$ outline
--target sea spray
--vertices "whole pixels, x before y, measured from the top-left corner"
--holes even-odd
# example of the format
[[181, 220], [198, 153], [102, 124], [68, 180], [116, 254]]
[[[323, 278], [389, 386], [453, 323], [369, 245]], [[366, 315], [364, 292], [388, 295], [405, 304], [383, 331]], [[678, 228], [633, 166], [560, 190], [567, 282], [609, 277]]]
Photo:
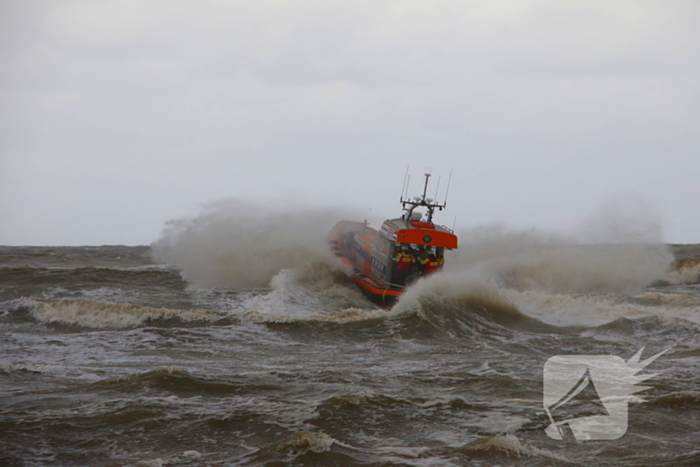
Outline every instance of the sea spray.
[[283, 269], [295, 268], [315, 262], [333, 264], [326, 242], [328, 231], [338, 219], [352, 214], [336, 209], [307, 208], [286, 210], [276, 209], [238, 200], [227, 200], [208, 204], [200, 215], [193, 219], [182, 219], [169, 222], [158, 240], [151, 245], [155, 259], [178, 267], [184, 279], [196, 287], [260, 288], [269, 286], [271, 279]]
[[596, 244], [637, 244], [658, 245], [663, 243], [663, 224], [660, 216], [653, 207], [651, 201], [645, 198], [629, 195], [618, 195], [610, 198], [595, 208], [574, 230], [571, 235], [581, 243]]
[[654, 243], [607, 243], [585, 244], [581, 240], [570, 236], [546, 234], [533, 230], [516, 230], [498, 226], [478, 228], [460, 233], [461, 247], [448, 261], [444, 271], [452, 274], [470, 271], [490, 282], [496, 281], [503, 287], [521, 290], [537, 290], [555, 293], [575, 293], [602, 292], [635, 293], [656, 280], [663, 279], [674, 257], [665, 245]]

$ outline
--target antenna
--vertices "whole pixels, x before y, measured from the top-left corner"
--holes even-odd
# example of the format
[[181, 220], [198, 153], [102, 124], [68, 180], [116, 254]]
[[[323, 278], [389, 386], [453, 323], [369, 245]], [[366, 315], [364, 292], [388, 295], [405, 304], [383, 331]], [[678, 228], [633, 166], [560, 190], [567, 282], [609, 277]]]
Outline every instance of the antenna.
[[403, 201], [404, 196], [407, 189], [407, 182], [409, 169], [410, 165], [408, 163], [404, 179], [401, 195], [401, 200], [399, 201]]
[[448, 197], [451, 180], [452, 172], [452, 170], [450, 170], [450, 174], [448, 179], [448, 183], [445, 198], [445, 200], [443, 204], [446, 206], [447, 197]]
[[406, 195], [407, 195], [409, 188], [410, 182], [410, 178], [411, 178], [409, 174], [408, 176], [406, 186]]
[[426, 176], [424, 190], [422, 197], [423, 200], [425, 200], [427, 194], [428, 184], [429, 186], [429, 181], [431, 174], [430, 172], [432, 168], [426, 167], [425, 178]]
[[441, 176], [442, 175], [439, 175], [437, 185], [435, 194], [434, 198], [438, 203], [438, 193], [440, 184]]
[[452, 232], [454, 233], [456, 224], [456, 215], [453, 222]]

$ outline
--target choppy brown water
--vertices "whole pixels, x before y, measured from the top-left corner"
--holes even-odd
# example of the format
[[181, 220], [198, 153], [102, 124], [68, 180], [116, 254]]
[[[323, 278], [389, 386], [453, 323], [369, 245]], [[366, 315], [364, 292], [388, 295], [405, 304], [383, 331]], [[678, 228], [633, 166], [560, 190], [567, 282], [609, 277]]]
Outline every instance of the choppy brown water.
[[[700, 466], [700, 245], [670, 247], [677, 261], [655, 279], [650, 263], [656, 264], [656, 253], [637, 249], [619, 256], [619, 270], [599, 258], [615, 258], [616, 250], [566, 249], [525, 245], [496, 257], [486, 249], [465, 249], [461, 266], [417, 284], [393, 310], [380, 309], [366, 302], [343, 273], [324, 260], [277, 272], [268, 288], [195, 287], [181, 278], [181, 269], [154, 263], [149, 247], [108, 247], [72, 248], [0, 247], [0, 466], [325, 465], [386, 466], [511, 465]], [[671, 348], [645, 371], [659, 374], [646, 382], [645, 403], [630, 405], [628, 433], [614, 441], [557, 441], [544, 434], [549, 423], [543, 409], [543, 365], [553, 355], [618, 355], [626, 361], [645, 345], [644, 358]]]

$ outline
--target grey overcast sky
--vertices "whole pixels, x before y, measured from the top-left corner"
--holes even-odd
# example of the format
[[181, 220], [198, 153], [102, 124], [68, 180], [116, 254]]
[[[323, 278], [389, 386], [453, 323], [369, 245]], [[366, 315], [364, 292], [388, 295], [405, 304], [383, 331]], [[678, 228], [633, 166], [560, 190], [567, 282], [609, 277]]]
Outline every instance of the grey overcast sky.
[[465, 228], [498, 223], [514, 228], [566, 232], [613, 204], [623, 223], [627, 205], [661, 221], [666, 242], [700, 243], [700, 1], [690, 0], [548, 0], [421, 0], [211, 1], [143, 0], [0, 0], [0, 245], [148, 244], [157, 238], [169, 219], [196, 216], [204, 204], [227, 199], [257, 200], [265, 204], [283, 203], [290, 210], [344, 205], [381, 217], [395, 217], [406, 165], [410, 164], [415, 194], [424, 166], [432, 166], [435, 175], [453, 173], [447, 212], [436, 220]]

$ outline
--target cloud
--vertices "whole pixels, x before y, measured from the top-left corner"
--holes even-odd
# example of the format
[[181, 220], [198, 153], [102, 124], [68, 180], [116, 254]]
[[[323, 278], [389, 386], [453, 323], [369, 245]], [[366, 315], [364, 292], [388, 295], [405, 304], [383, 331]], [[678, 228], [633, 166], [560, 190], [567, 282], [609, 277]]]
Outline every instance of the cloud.
[[[219, 1], [185, 2], [173, 1], [3, 2], [0, 13], [0, 57], [6, 65], [0, 73], [0, 145], [2, 222], [11, 226], [2, 243], [30, 237], [48, 243], [57, 232], [39, 236], [36, 226], [49, 224], [57, 203], [75, 207], [62, 214], [70, 226], [82, 222], [83, 197], [98, 196], [107, 201], [101, 208], [161, 224], [177, 211], [217, 199], [251, 193], [258, 199], [272, 199], [288, 193], [345, 203], [349, 200], [374, 209], [395, 208], [387, 201], [401, 183], [404, 164], [456, 171], [455, 214], [473, 224], [483, 222], [570, 224], [606, 197], [628, 193], [657, 199], [672, 219], [691, 210], [684, 200], [698, 196], [694, 185], [669, 181], [697, 168], [700, 79], [697, 2], [591, 2], [523, 1], [415, 2]], [[124, 218], [107, 230], [84, 219], [92, 242], [117, 241], [122, 230], [148, 244], [145, 233], [158, 229]], [[688, 236], [700, 236], [700, 225], [688, 220]], [[68, 227], [59, 237], [67, 243], [75, 233]], [[34, 225], [23, 220], [29, 212], [36, 220]]]

